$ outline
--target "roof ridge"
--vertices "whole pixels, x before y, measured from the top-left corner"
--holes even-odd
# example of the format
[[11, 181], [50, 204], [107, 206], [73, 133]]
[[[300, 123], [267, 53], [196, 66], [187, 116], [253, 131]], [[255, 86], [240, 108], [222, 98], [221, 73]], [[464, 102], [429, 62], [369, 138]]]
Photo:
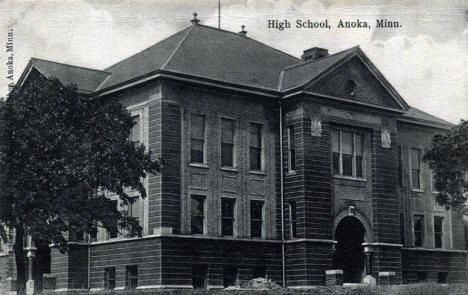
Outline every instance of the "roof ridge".
[[183, 37], [179, 42], [172, 52], [168, 58], [163, 64], [160, 68], [162, 70], [166, 69], [165, 68], [172, 59], [182, 44], [187, 38], [189, 34], [192, 30], [194, 26], [195, 25], [191, 25], [193, 26], [187, 27], [187, 31]]
[[164, 38], [157, 42], [149, 46], [144, 49], [133, 54], [125, 58], [120, 60], [109, 66], [104, 69], [107, 70], [108, 70], [114, 66], [137, 55], [146, 51], [155, 46], [178, 34], [184, 31], [184, 30], [188, 30], [192, 27], [190, 26], [187, 27], [173, 34], [168, 36], [169, 37]]
[[299, 58], [291, 54], [285, 52], [266, 44], [255, 39], [251, 38], [247, 36], [242, 36], [235, 32], [222, 29], [220, 29], [210, 26], [198, 24], [196, 25], [200, 26], [217, 31], [222, 31], [242, 38], [246, 38], [257, 43], [269, 48], [275, 51], [293, 58], [297, 60], [301, 60]]
[[293, 65], [285, 67], [283, 70], [284, 71], [292, 70], [292, 69], [305, 65], [309, 64], [335, 56], [339, 54], [345, 53], [345, 52], [354, 50], [360, 47], [357, 45], [350, 48], [337, 52], [327, 56], [316, 59], [298, 64]]
[[111, 74], [112, 73], [102, 70], [100, 70], [86, 67], [74, 65], [69, 64], [55, 61], [48, 60], [39, 58], [31, 57], [30, 59], [32, 63], [34, 59], [35, 60], [44, 61], [46, 62], [58, 64], [71, 67], [79, 68], [93, 71], [107, 73], [107, 74]]

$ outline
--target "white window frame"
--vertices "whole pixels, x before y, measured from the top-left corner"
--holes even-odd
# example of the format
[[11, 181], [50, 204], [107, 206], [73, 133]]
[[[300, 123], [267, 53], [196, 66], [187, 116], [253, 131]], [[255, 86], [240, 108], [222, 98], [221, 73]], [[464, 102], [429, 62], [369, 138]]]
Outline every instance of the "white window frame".
[[[342, 141], [342, 137], [343, 129], [339, 128], [333, 128], [332, 131], [338, 131], [339, 133], [339, 174], [334, 174], [333, 169], [333, 158], [332, 161], [332, 173], [334, 177], [361, 180], [366, 180], [366, 151], [365, 147], [366, 139], [366, 135], [362, 133], [344, 129], [344, 132], [351, 133], [353, 140], [353, 155], [352, 176], [347, 175], [343, 175], [343, 154], [342, 150], [343, 146]], [[362, 158], [362, 177], [355, 176], [357, 175], [356, 148], [356, 142], [355, 137], [357, 135], [361, 136]], [[333, 155], [333, 150], [332, 153]]]
[[[219, 129], [219, 137], [218, 141], [219, 151], [219, 165], [221, 169], [228, 170], [237, 170], [238, 164], [237, 162], [238, 154], [237, 148], [238, 150], [237, 138], [239, 133], [238, 128], [239, 130], [239, 121], [236, 117], [224, 116], [219, 116], [219, 121], [218, 119], [219, 126], [218, 131]], [[222, 121], [223, 119], [228, 120], [234, 121], [233, 149], [233, 163], [232, 167], [230, 166], [222, 166]]]
[[[422, 173], [423, 175], [422, 158], [422, 151], [424, 150], [419, 147], [410, 147], [409, 154], [409, 168], [410, 182], [412, 191], [421, 192], [425, 191], [423, 189], [424, 187]], [[419, 181], [420, 187], [418, 188], [414, 188], [413, 185], [413, 181], [412, 152], [413, 148], [419, 150]]]
[[[266, 124], [263, 122], [253, 121], [249, 121], [248, 124], [248, 136], [249, 140], [248, 145], [248, 167], [249, 171], [260, 172], [264, 172], [265, 170], [265, 143], [264, 145], [265, 139], [265, 134]], [[251, 124], [255, 124], [260, 125], [260, 170], [254, 170], [250, 169], [250, 150], [251, 146], [250, 144], [251, 134], [250, 130], [251, 126]]]
[[[233, 224], [233, 236], [231, 237], [237, 237], [238, 235], [237, 223], [238, 217], [237, 219], [238, 205], [238, 201], [236, 197], [222, 195], [220, 199], [220, 215], [219, 213], [220, 219], [220, 235], [223, 236], [222, 231], [222, 221], [223, 217], [222, 212], [222, 199], [229, 199], [234, 200], [234, 206], [233, 211], [234, 209], [233, 216], [234, 217]], [[228, 236], [226, 237], [230, 237], [232, 236]]]
[[[296, 152], [296, 142], [295, 138], [294, 125], [292, 125], [287, 127], [287, 133], [288, 161], [288, 174], [292, 174], [296, 173], [296, 168], [297, 170], [296, 164], [297, 166], [296, 157], [297, 153]], [[293, 139], [294, 137], [294, 151], [295, 149], [294, 155], [295, 155], [294, 159], [292, 159], [291, 148], [292, 137]], [[294, 162], [295, 169], [292, 169], [292, 163]]]
[[[443, 215], [434, 214], [432, 219], [433, 235], [433, 247], [436, 249], [445, 249], [445, 243], [444, 239], [445, 237], [444, 232], [444, 228], [447, 217]], [[436, 218], [442, 218], [441, 231], [441, 246], [440, 248], [436, 248], [435, 245], [436, 234], [435, 229], [435, 222]]]
[[[412, 217], [412, 227], [413, 239], [413, 243], [415, 248], [423, 248], [425, 244], [426, 240], [426, 217], [424, 213], [420, 212], [413, 212]], [[415, 226], [415, 218], [416, 214], [418, 216], [422, 216], [422, 231], [421, 229], [422, 235], [421, 240], [421, 244], [420, 246], [416, 246]]]
[[[261, 199], [251, 198], [249, 202], [249, 236], [250, 238], [263, 239], [265, 238], [265, 220], [266, 222], [265, 216], [266, 210], [265, 212], [266, 203], [264, 199]], [[259, 237], [252, 237], [251, 228], [251, 219], [252, 221], [251, 212], [252, 214], [251, 205], [251, 201], [257, 201], [262, 202], [262, 217], [261, 236]]]
[[[191, 166], [196, 166], [198, 165], [207, 166], [208, 158], [207, 148], [208, 148], [207, 142], [208, 140], [207, 133], [208, 135], [208, 116], [203, 113], [195, 112], [189, 114], [189, 128], [188, 132], [189, 136], [189, 162]], [[192, 117], [193, 115], [198, 116], [200, 116], [204, 118], [204, 139], [203, 148], [203, 161], [202, 163], [198, 163], [192, 162], [191, 156], [192, 129]]]
[[[297, 239], [297, 202], [295, 201], [290, 201], [292, 202], [288, 202], [289, 216], [289, 238], [292, 239]], [[296, 216], [296, 233], [293, 237], [293, 230], [292, 232], [293, 227], [292, 222], [292, 204], [293, 202], [295, 206]]]
[[[192, 193], [190, 194], [189, 195], [189, 209], [190, 207], [189, 216], [189, 222], [190, 234], [193, 235], [198, 236], [202, 236], [207, 235], [207, 212], [208, 214], [207, 207], [208, 198], [207, 195], [198, 193]], [[204, 197], [203, 208], [203, 232], [202, 234], [196, 233], [192, 233], [192, 221], [191, 223], [192, 215], [192, 196], [202, 196]]]

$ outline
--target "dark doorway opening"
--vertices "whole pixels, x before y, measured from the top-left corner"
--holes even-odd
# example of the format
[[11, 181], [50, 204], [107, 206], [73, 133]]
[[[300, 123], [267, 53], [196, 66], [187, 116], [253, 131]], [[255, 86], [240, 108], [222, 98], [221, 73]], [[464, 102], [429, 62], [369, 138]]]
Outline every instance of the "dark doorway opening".
[[334, 255], [334, 265], [336, 269], [343, 269], [343, 281], [347, 283], [360, 283], [363, 275], [365, 264], [365, 257], [362, 244], [364, 240], [365, 229], [361, 222], [356, 217], [348, 216], [341, 220], [336, 229], [335, 236], [335, 240], [337, 241], [336, 248]]

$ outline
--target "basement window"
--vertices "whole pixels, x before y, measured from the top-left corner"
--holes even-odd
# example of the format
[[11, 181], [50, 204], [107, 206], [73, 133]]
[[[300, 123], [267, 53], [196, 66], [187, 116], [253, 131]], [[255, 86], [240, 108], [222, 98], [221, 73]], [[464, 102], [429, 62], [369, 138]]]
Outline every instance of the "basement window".
[[448, 272], [438, 272], [437, 275], [437, 283], [447, 283]]
[[194, 289], [205, 289], [207, 286], [207, 278], [208, 266], [204, 264], [194, 264], [192, 267], [192, 285]]
[[130, 266], [126, 266], [126, 288], [129, 289], [136, 289], [138, 284], [138, 266], [136, 265], [132, 265]]
[[116, 278], [116, 274], [115, 267], [109, 267], [104, 269], [104, 288], [108, 290], [111, 290], [115, 288]]

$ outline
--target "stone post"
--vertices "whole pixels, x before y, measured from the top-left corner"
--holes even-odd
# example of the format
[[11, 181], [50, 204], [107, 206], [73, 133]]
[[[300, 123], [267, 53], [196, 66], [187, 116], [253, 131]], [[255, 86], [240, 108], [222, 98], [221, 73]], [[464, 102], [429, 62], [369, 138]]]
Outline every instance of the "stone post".
[[376, 285], [376, 281], [374, 277], [372, 275], [372, 254], [374, 251], [374, 246], [368, 243], [363, 243], [365, 256], [366, 256], [366, 275], [363, 279], [363, 283], [365, 283], [369, 285], [374, 286]]
[[35, 254], [36, 249], [33, 241], [31, 236], [29, 235], [27, 238], [27, 246], [29, 246], [25, 249], [27, 250], [27, 255], [29, 262], [28, 276], [28, 280], [26, 283], [26, 294], [28, 295], [32, 295], [34, 292], [34, 287], [33, 270], [33, 266]]

